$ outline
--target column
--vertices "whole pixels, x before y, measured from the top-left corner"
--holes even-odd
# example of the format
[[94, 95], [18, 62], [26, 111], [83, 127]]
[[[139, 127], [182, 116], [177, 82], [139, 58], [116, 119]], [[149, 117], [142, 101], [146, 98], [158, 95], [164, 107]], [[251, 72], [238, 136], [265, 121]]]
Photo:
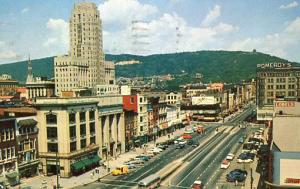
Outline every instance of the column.
[[46, 98], [47, 94], [46, 88], [42, 88], [44, 98], [45, 96]]
[[112, 134], [112, 138], [114, 142], [113, 147], [113, 157], [116, 157], [117, 141], [118, 143], [117, 134], [117, 127], [116, 114], [113, 114], [112, 117], [113, 118], [112, 121], [111, 126], [110, 124]]

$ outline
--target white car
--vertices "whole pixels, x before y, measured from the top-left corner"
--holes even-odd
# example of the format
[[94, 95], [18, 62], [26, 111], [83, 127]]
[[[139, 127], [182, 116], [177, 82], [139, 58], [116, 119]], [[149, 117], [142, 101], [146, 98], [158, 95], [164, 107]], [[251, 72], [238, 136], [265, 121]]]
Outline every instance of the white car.
[[226, 156], [226, 160], [233, 160], [235, 156], [234, 154], [230, 153]]
[[178, 144], [179, 142], [184, 140], [183, 137], [180, 137], [174, 141], [174, 144]]
[[227, 169], [230, 165], [230, 161], [226, 160], [222, 160], [224, 161], [221, 163], [221, 169]]
[[177, 143], [179, 144], [183, 144], [183, 145], [187, 144], [187, 141], [185, 140], [181, 140]]

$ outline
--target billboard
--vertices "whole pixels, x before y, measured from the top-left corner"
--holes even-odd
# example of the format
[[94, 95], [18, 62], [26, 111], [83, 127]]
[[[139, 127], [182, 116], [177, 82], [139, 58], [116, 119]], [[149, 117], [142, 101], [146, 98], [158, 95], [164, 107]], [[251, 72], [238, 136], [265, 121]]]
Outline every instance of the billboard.
[[192, 97], [192, 105], [213, 105], [218, 103], [216, 98], [213, 96], [207, 96], [204, 95], [200, 96]]

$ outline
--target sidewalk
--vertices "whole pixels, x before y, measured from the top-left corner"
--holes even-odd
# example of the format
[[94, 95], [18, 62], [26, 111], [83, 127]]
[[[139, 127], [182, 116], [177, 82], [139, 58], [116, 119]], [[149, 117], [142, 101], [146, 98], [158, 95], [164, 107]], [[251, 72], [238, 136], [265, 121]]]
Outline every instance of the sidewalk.
[[[70, 178], [59, 178], [59, 182], [61, 187], [66, 188], [71, 188], [77, 186], [84, 185], [95, 181], [99, 178], [106, 176], [108, 172], [106, 168], [105, 170], [103, 166], [99, 167], [99, 174], [95, 173], [94, 174], [94, 170], [89, 171], [83, 174], [78, 176], [74, 176]], [[50, 176], [45, 176], [42, 175], [27, 179], [22, 179], [21, 182], [22, 184], [11, 188], [13, 188], [18, 189], [22, 187], [30, 186], [34, 189], [48, 188], [53, 188], [54, 185], [56, 185], [57, 179], [56, 180], [56, 175]], [[109, 164], [110, 169], [111, 171], [117, 167], [123, 165], [123, 163], [138, 155], [143, 153], [146, 150], [142, 148], [135, 148], [135, 149], [125, 153], [121, 154], [116, 158], [118, 159], [110, 159]], [[173, 134], [170, 133], [170, 139], [171, 139], [184, 133], [184, 128], [177, 130], [173, 132]], [[156, 143], [163, 142], [169, 139], [167, 134], [166, 136], [163, 136], [156, 139]], [[154, 142], [152, 141], [148, 143], [147, 144], [147, 148], [150, 148], [154, 146]], [[105, 162], [105, 165], [107, 165], [107, 162]]]

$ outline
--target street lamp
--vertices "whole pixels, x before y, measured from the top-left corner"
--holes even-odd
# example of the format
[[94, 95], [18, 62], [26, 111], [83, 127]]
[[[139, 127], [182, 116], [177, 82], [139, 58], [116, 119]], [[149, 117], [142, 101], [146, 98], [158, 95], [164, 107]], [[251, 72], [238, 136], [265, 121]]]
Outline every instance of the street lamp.
[[106, 143], [106, 155], [107, 167], [107, 171], [110, 172], [109, 161], [108, 154], [109, 156], [109, 143]]

